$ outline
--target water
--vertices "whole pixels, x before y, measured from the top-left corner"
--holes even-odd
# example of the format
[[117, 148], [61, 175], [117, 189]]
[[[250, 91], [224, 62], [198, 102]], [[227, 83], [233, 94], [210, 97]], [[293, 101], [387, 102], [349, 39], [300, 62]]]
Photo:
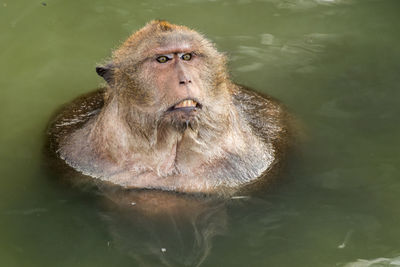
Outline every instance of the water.
[[[400, 169], [399, 77], [400, 65], [400, 3], [396, 0], [286, 0], [219, 0], [209, 1], [191, 0], [159, 1], [60, 1], [1, 0], [0, 8], [0, 266], [158, 266], [162, 264], [172, 266], [343, 266], [400, 266], [400, 246]], [[95, 74], [94, 67], [103, 60], [132, 32], [153, 18], [161, 18], [192, 27], [204, 33], [229, 55], [231, 75], [234, 80], [281, 99], [303, 124], [306, 141], [290, 161], [281, 181], [267, 192], [227, 203], [205, 203], [205, 207], [166, 216], [142, 216], [132, 207], [115, 207], [101, 196], [96, 196], [57, 183], [43, 166], [42, 150], [46, 124], [53, 111], [63, 103], [98, 86], [102, 80]]]

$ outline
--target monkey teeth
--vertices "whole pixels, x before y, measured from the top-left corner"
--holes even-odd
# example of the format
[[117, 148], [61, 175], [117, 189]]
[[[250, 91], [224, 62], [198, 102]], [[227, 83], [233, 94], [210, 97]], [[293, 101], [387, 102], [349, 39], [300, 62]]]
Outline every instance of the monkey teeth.
[[174, 109], [189, 107], [195, 107], [197, 106], [197, 102], [192, 100], [185, 100], [183, 101], [182, 101], [174, 106]]
[[176, 111], [180, 110], [187, 111], [195, 111], [201, 109], [202, 109], [202, 105], [196, 101], [192, 99], [185, 99], [187, 100], [182, 100], [182, 101], [174, 105], [167, 109], [168, 112], [172, 111], [176, 110]]

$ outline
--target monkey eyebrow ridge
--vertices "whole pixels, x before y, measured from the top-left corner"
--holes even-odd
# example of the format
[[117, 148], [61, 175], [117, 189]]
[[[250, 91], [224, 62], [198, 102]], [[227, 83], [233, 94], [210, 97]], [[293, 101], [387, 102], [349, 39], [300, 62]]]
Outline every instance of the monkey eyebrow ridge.
[[169, 59], [172, 59], [174, 54], [176, 53], [170, 53], [168, 54], [156, 54], [155, 57], [165, 56], [166, 57]]

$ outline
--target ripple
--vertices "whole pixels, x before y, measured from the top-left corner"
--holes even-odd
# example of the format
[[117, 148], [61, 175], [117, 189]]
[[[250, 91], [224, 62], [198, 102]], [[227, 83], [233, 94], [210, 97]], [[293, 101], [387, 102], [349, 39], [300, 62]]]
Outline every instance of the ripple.
[[[257, 43], [258, 38], [258, 45], [248, 45], [249, 36], [235, 36], [230, 38], [240, 39], [240, 44], [232, 54], [230, 61], [235, 63], [237, 72], [249, 72], [257, 70], [267, 66], [268, 68], [292, 71], [299, 73], [308, 74], [315, 72], [316, 68], [315, 63], [319, 58], [323, 57], [332, 46], [340, 45], [343, 40], [343, 36], [327, 33], [310, 33], [298, 36], [294, 38], [286, 39], [267, 33], [262, 33], [253, 37], [252, 44]], [[328, 109], [333, 108], [329, 105]], [[341, 116], [348, 114], [339, 114]]]
[[275, 37], [271, 34], [266, 33], [264, 34], [259, 35], [261, 36], [261, 44], [266, 45], [272, 45], [274, 42]]
[[19, 215], [28, 215], [26, 216], [33, 215], [38, 215], [38, 214], [47, 212], [48, 210], [44, 208], [31, 208], [33, 209], [19, 210], [13, 210], [6, 212], [6, 214]]
[[291, 0], [287, 1], [275, 0], [265, 0], [262, 2], [267, 2], [275, 4], [278, 8], [285, 9], [299, 10], [302, 9], [308, 9], [323, 5], [327, 5], [340, 4], [344, 2], [348, 3], [351, 1], [337, 0]]
[[391, 258], [378, 258], [370, 260], [360, 259], [356, 260], [358, 261], [348, 263], [342, 266], [345, 267], [370, 267], [389, 266], [400, 266], [400, 256], [397, 257]]
[[253, 63], [248, 65], [240, 66], [242, 67], [238, 67], [235, 69], [239, 72], [248, 72], [257, 70], [262, 68], [264, 64], [263, 64], [259, 62], [255, 62]]

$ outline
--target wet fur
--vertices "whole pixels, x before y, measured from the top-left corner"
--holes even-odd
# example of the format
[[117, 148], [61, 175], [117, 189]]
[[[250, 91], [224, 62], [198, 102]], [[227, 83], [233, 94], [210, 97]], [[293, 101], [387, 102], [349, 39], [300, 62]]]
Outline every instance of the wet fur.
[[[257, 181], [259, 177], [271, 172], [284, 155], [289, 133], [288, 116], [283, 107], [276, 101], [233, 83], [229, 80], [225, 65], [226, 60], [224, 55], [217, 52], [212, 43], [196, 32], [185, 27], [158, 21], [154, 21], [130, 37], [119, 49], [114, 52], [112, 61], [96, 71], [109, 83], [107, 87], [79, 98], [66, 106], [52, 122], [48, 131], [52, 150], [71, 167], [85, 175], [128, 188], [143, 188], [182, 192], [202, 192], [211, 193], [231, 192]], [[152, 55], [148, 53], [149, 47], [168, 46], [172, 43], [178, 46], [184, 42], [188, 42], [201, 63], [196, 65], [196, 71], [191, 73], [202, 92], [197, 93], [197, 97], [202, 106], [201, 110], [194, 112], [166, 112], [170, 106], [182, 99], [162, 93], [154, 81], [153, 71], [143, 67]]]

